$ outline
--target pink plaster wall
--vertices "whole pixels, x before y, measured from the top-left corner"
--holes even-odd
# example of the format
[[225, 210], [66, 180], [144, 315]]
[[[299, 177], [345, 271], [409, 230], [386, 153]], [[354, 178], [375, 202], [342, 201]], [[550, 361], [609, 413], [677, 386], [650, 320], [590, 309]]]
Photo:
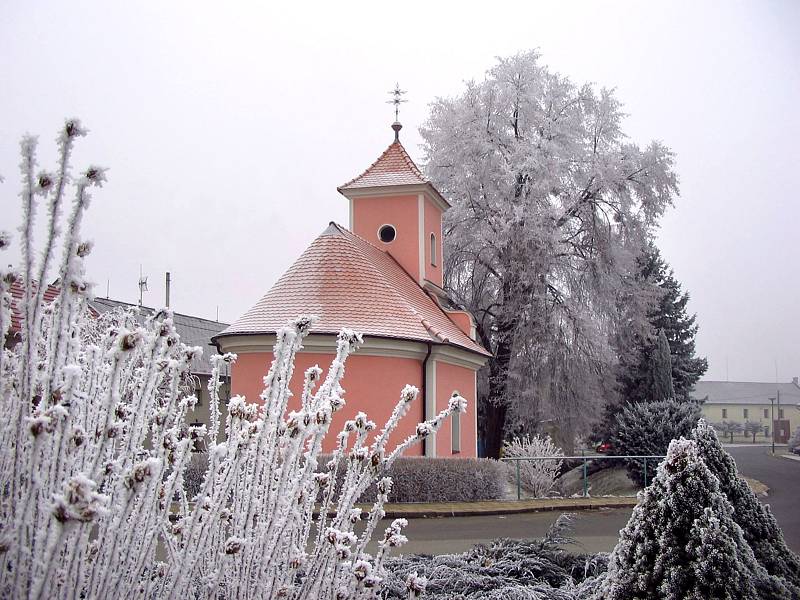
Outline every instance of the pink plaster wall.
[[[420, 280], [419, 253], [419, 207], [417, 194], [404, 196], [380, 197], [361, 197], [353, 198], [353, 232], [375, 245], [387, 251], [418, 281]], [[398, 233], [395, 239], [392, 243], [383, 243], [378, 236], [379, 227], [386, 224], [392, 224]]]
[[463, 457], [477, 457], [476, 405], [475, 372], [468, 368], [454, 365], [436, 360], [436, 411], [438, 412], [445, 408], [446, 404], [454, 391], [458, 391], [467, 401], [467, 412], [461, 415], [461, 451], [454, 454], [452, 450], [451, 427], [452, 419], [447, 419], [437, 434], [436, 443], [436, 454], [440, 457], [456, 456]]
[[[424, 237], [423, 244], [425, 255], [425, 278], [441, 287], [443, 283], [442, 264], [442, 212], [427, 196], [424, 201]], [[431, 247], [430, 238], [432, 232], [436, 238], [436, 265], [431, 265]]]
[[472, 338], [472, 328], [473, 322], [470, 314], [464, 311], [445, 311], [448, 317], [456, 324], [458, 328], [468, 336]]
[[[327, 453], [333, 451], [336, 442], [335, 438], [346, 420], [354, 417], [357, 412], [364, 411], [377, 425], [376, 432], [380, 431], [399, 399], [400, 392], [407, 383], [422, 388], [422, 362], [416, 359], [370, 356], [355, 354], [347, 359], [345, 375], [341, 384], [345, 391], [346, 406], [335, 414], [331, 430], [324, 443], [323, 451]], [[259, 396], [263, 388], [262, 381], [274, 356], [269, 352], [251, 353], [239, 353], [232, 370], [232, 394], [245, 395], [249, 402], [260, 402]], [[289, 408], [296, 411], [299, 407], [304, 371], [317, 363], [326, 373], [333, 355], [301, 352], [297, 355], [294, 375], [289, 387], [293, 394]], [[421, 394], [413, 403], [410, 410], [390, 438], [389, 449], [393, 449], [395, 444], [414, 432], [416, 425], [424, 419], [424, 402]], [[418, 444], [407, 451], [405, 456], [418, 456], [422, 454], [422, 445]]]

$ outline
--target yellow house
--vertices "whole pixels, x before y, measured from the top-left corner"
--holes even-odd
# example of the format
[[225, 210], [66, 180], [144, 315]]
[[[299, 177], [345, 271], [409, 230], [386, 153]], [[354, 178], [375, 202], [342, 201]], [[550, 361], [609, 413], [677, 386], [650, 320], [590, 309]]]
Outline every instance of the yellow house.
[[[729, 423], [738, 424], [743, 427], [748, 421], [759, 423], [765, 428], [756, 436], [756, 442], [770, 442], [774, 437], [776, 443], [786, 443], [800, 423], [800, 385], [796, 376], [790, 383], [699, 381], [696, 385], [691, 397], [703, 401], [702, 409], [705, 419], [713, 424]], [[734, 442], [752, 441], [752, 434], [742, 431], [734, 435]]]

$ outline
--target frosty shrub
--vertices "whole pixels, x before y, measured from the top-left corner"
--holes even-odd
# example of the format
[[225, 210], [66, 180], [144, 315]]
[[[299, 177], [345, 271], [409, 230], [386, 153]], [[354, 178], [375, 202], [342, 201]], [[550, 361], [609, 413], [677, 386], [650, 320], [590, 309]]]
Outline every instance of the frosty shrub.
[[791, 551], [786, 544], [781, 530], [767, 505], [762, 504], [745, 480], [739, 476], [735, 461], [723, 448], [714, 430], [706, 421], [701, 419], [691, 436], [695, 443], [699, 454], [709, 469], [718, 479], [721, 492], [726, 496], [734, 509], [733, 518], [742, 529], [745, 539], [753, 550], [756, 559], [772, 574], [781, 576], [800, 588], [800, 557]]
[[571, 519], [569, 515], [561, 515], [543, 539], [525, 540], [498, 539], [487, 545], [479, 545], [465, 553], [439, 556], [412, 555], [389, 559], [386, 564], [388, 575], [386, 582], [385, 597], [392, 599], [405, 598], [404, 582], [409, 573], [424, 575], [428, 582], [425, 598], [432, 600], [464, 599], [469, 600], [506, 600], [525, 599], [548, 600], [588, 600], [597, 584], [597, 576], [606, 571], [607, 554], [589, 555], [569, 552], [563, 547], [575, 542], [568, 536]]
[[[324, 472], [317, 472], [318, 458], [334, 414], [345, 404], [341, 384], [347, 356], [359, 346], [361, 336], [346, 330], [339, 335], [336, 354], [325, 377], [319, 367], [307, 369], [297, 411], [288, 409], [294, 361], [313, 320], [301, 317], [277, 333], [274, 357], [257, 404], [239, 396], [231, 398], [225, 423], [214, 409], [209, 426], [189, 427], [186, 418], [196, 401], [189, 384], [190, 361], [202, 349], [181, 344], [169, 310], [158, 311], [140, 324], [128, 313], [96, 318], [86, 308], [91, 286], [84, 277], [83, 261], [92, 246], [81, 237], [80, 224], [89, 201], [88, 189], [103, 183], [103, 170], [93, 166], [77, 177], [70, 177], [69, 157], [75, 140], [85, 134], [78, 120], [68, 121], [58, 137], [59, 161], [56, 173], [36, 172], [35, 138], [22, 140], [23, 208], [21, 271], [0, 271], [0, 329], [4, 343], [0, 358], [0, 449], [0, 598], [240, 598], [374, 598], [382, 585], [386, 553], [403, 543], [403, 520], [395, 520], [381, 537], [374, 557], [365, 550], [381, 518], [392, 480], [383, 476], [405, 449], [435, 432], [448, 415], [464, 408], [464, 398], [452, 397], [448, 407], [390, 450], [388, 438], [419, 392], [411, 386], [404, 388], [389, 420], [380, 431], [362, 412], [344, 424], [335, 453]], [[195, 445], [208, 447], [208, 469], [194, 485], [197, 495], [187, 495], [184, 483]], [[6, 340], [11, 320], [11, 285], [21, 285], [21, 337], [15, 345]], [[209, 387], [212, 408], [219, 405], [220, 367], [237, 359], [230, 354], [214, 357]], [[38, 202], [46, 203], [45, 239], [40, 249], [33, 246], [33, 224]], [[353, 503], [375, 479], [379, 481], [372, 509], [362, 513]], [[49, 304], [44, 301], [43, 284], [53, 267], [59, 282], [57, 297]], [[425, 580], [410, 572], [404, 583], [409, 597], [418, 597]], [[344, 471], [342, 492], [334, 499], [328, 483], [336, 479]], [[60, 213], [69, 189], [75, 194], [64, 224]], [[319, 519], [312, 517], [318, 490], [325, 490]], [[1, 233], [0, 248], [9, 246], [9, 233]], [[358, 521], [366, 521], [362, 535], [353, 533]], [[227, 442], [218, 442], [223, 425]], [[55, 260], [58, 238], [63, 252]]]
[[[399, 503], [416, 502], [465, 502], [500, 499], [504, 496], [508, 471], [503, 464], [493, 459], [404, 457], [396, 460], [386, 473], [393, 481], [390, 501]], [[364, 492], [362, 501], [375, 496], [375, 483]]]
[[789, 450], [792, 450], [800, 446], [800, 425], [795, 430], [793, 435], [791, 439], [789, 440], [788, 445]]
[[[561, 469], [562, 463], [561, 459], [547, 460], [519, 461], [520, 480], [536, 498], [545, 497], [551, 493]], [[515, 437], [510, 441], [505, 441], [503, 447], [503, 456], [508, 458], [527, 457], [559, 457], [563, 456], [562, 450], [554, 444], [549, 436], [537, 435], [533, 437]], [[509, 461], [508, 465], [514, 471], [517, 467], [517, 461]]]
[[716, 599], [723, 600], [757, 600], [797, 598], [800, 590], [781, 578], [772, 575], [758, 562], [741, 529], [734, 519], [734, 508], [720, 489], [719, 480], [704, 463], [696, 442], [681, 438], [670, 443], [666, 459], [659, 465], [655, 479], [647, 489], [640, 493], [639, 500], [627, 525], [620, 533], [620, 539], [610, 557], [607, 574], [597, 597], [606, 600], [646, 599], [651, 600]]
[[[616, 455], [647, 455], [664, 456], [672, 439], [688, 436], [702, 414], [699, 407], [695, 402], [683, 402], [672, 399], [655, 402], [640, 402], [625, 406], [616, 418], [617, 426], [612, 442]], [[641, 460], [629, 460], [626, 464], [629, 475], [639, 485], [644, 485], [644, 466]], [[651, 460], [647, 465], [650, 474], [655, 466]]]

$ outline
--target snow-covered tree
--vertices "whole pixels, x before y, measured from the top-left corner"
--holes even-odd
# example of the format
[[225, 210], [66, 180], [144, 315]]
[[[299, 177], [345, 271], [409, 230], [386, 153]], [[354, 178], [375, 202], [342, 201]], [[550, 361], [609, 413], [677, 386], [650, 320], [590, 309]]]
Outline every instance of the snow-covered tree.
[[637, 322], [619, 323], [619, 298], [639, 293], [634, 279], [635, 259], [645, 247], [657, 222], [677, 191], [672, 152], [656, 141], [642, 148], [627, 139], [621, 128], [624, 112], [611, 90], [576, 84], [542, 65], [535, 51], [500, 59], [481, 82], [469, 82], [464, 92], [456, 97], [437, 99], [421, 132], [426, 144], [426, 171], [434, 183], [455, 205], [446, 215], [445, 286], [453, 298], [476, 315], [478, 338], [493, 353], [488, 366], [488, 391], [480, 397], [481, 434], [488, 455], [498, 457], [504, 435], [546, 417], [555, 419], [568, 443], [598, 415], [600, 400], [612, 386], [616, 355], [608, 342], [615, 327], [637, 328], [645, 314], [636, 315]]
[[699, 455], [718, 480], [721, 492], [725, 494], [734, 509], [733, 518], [742, 529], [745, 538], [752, 549], [756, 558], [771, 574], [781, 576], [800, 588], [800, 557], [789, 549], [784, 540], [782, 532], [768, 506], [761, 503], [746, 481], [740, 476], [734, 458], [724, 450], [713, 428], [705, 420], [701, 420], [692, 432], [691, 438], [696, 445]]
[[[0, 270], [0, 408], [0, 597], [7, 598], [264, 598], [374, 598], [380, 592], [387, 553], [404, 543], [402, 518], [393, 522], [381, 536], [374, 556], [365, 550], [384, 514], [383, 506], [391, 492], [391, 480], [383, 475], [404, 450], [435, 432], [448, 415], [464, 409], [464, 398], [454, 396], [445, 410], [391, 447], [390, 436], [419, 392], [412, 386], [405, 387], [389, 420], [380, 431], [362, 412], [345, 422], [333, 457], [321, 472], [317, 469], [323, 442], [336, 412], [345, 404], [341, 383], [347, 358], [362, 341], [358, 334], [343, 330], [327, 375], [316, 365], [305, 372], [303, 392], [296, 410], [288, 408], [294, 360], [314, 320], [302, 316], [278, 332], [272, 363], [257, 403], [238, 396], [230, 399], [224, 425], [213, 411], [209, 428], [190, 426], [186, 418], [196, 402], [189, 376], [191, 360], [202, 349], [181, 344], [169, 310], [160, 310], [140, 323], [127, 311], [93, 316], [86, 305], [92, 287], [84, 275], [83, 260], [92, 247], [81, 234], [81, 222], [89, 201], [89, 189], [103, 183], [103, 170], [93, 166], [77, 177], [70, 175], [70, 156], [75, 140], [85, 133], [78, 120], [69, 120], [59, 135], [59, 165], [56, 173], [36, 172], [36, 139], [27, 136], [22, 142], [23, 222], [21, 228], [22, 268]], [[196, 495], [187, 496], [184, 478], [196, 441], [204, 440], [210, 459]], [[21, 341], [14, 345], [5, 343], [11, 322], [11, 285], [21, 285]], [[221, 367], [236, 360], [236, 355], [216, 356], [209, 386], [212, 407], [218, 405]], [[47, 203], [45, 242], [37, 249], [32, 232], [38, 203]], [[371, 509], [363, 512], [354, 503], [376, 479], [377, 496]], [[44, 284], [52, 267], [56, 272], [59, 293], [51, 303], [44, 302]], [[415, 599], [424, 588], [424, 578], [408, 577], [406, 593]], [[66, 220], [61, 219], [62, 206], [70, 188], [75, 194]], [[10, 234], [0, 233], [0, 248], [8, 247]], [[323, 496], [318, 517], [313, 517], [317, 495]], [[227, 441], [218, 441], [223, 425]]]
[[[620, 455], [643, 456], [664, 456], [672, 440], [689, 435], [701, 416], [700, 410], [697, 404], [681, 402], [672, 399], [655, 402], [641, 402], [625, 406], [616, 418], [616, 425], [612, 443], [615, 453]], [[629, 474], [639, 485], [644, 485], [644, 463], [639, 459], [632, 459], [626, 462]], [[647, 462], [648, 479], [652, 479], [654, 460]]]
[[734, 508], [720, 489], [719, 481], [704, 462], [694, 441], [683, 439], [671, 441], [665, 461], [659, 466], [654, 482], [642, 493], [627, 525], [620, 533], [620, 540], [610, 557], [608, 571], [597, 597], [606, 600], [755, 600], [795, 598], [800, 590], [784, 580], [769, 574], [759, 563], [734, 518]]
[[[525, 460], [509, 462], [510, 467], [515, 470], [519, 468], [521, 481], [535, 497], [545, 497], [552, 491], [559, 474], [563, 460], [559, 458], [554, 458], [547, 460]], [[552, 439], [548, 436], [535, 435], [531, 437], [515, 437], [509, 441], [505, 441], [503, 447], [503, 456], [508, 458], [549, 457], [562, 457], [564, 452], [553, 443]]]
[[745, 435], [752, 435], [752, 442], [755, 443], [757, 435], [764, 431], [765, 427], [761, 422], [755, 421], [747, 420], [744, 425], [742, 429]]
[[725, 436], [729, 436], [730, 443], [734, 443], [734, 435], [744, 432], [744, 427], [740, 422], [727, 420], [725, 420], [713, 424], [713, 427]]
[[792, 450], [800, 446], [800, 425], [795, 430], [795, 431], [792, 437], [788, 443], [788, 449]]

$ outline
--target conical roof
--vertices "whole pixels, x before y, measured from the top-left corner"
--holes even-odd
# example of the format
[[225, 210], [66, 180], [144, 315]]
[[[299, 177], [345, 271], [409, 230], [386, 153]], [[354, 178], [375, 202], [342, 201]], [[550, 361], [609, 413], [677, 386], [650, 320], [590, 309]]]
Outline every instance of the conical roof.
[[394, 141], [375, 162], [360, 175], [339, 187], [339, 191], [351, 189], [387, 186], [429, 184], [428, 180], [414, 163], [403, 146], [399, 141]]
[[392, 256], [339, 225], [332, 224], [315, 240], [263, 298], [217, 337], [232, 335], [274, 333], [300, 315], [315, 315], [319, 317], [311, 333], [337, 334], [342, 328], [350, 328], [364, 335], [453, 345], [488, 357], [487, 352], [460, 329]]

